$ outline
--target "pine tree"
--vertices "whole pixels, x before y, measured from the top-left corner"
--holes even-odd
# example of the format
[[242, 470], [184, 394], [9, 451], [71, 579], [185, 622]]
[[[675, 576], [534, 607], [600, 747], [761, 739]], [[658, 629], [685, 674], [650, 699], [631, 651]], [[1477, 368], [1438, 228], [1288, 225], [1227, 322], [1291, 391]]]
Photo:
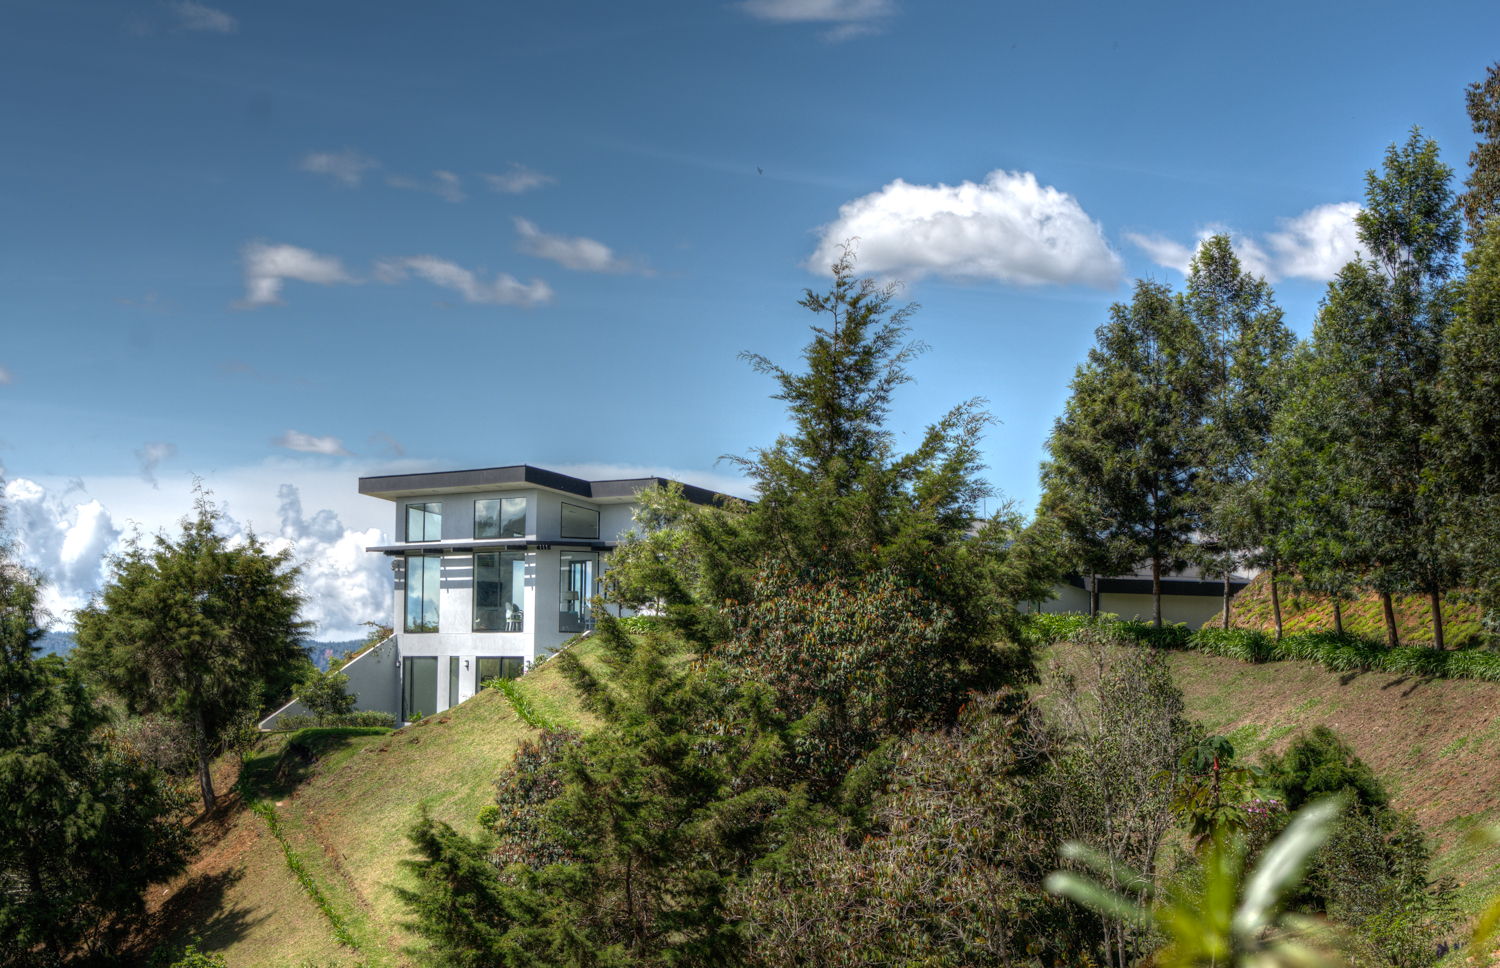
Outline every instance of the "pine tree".
[[1096, 545], [1152, 566], [1154, 624], [1161, 625], [1161, 580], [1187, 566], [1186, 552], [1198, 521], [1196, 493], [1205, 403], [1205, 352], [1201, 335], [1188, 314], [1164, 284], [1140, 280], [1130, 303], [1111, 306], [1110, 321], [1096, 332], [1096, 345], [1071, 382], [1072, 394], [1047, 443], [1050, 459], [1043, 467], [1043, 480], [1055, 499], [1098, 513]]
[[239, 714], [259, 708], [266, 680], [289, 677], [309, 664], [301, 641], [312, 632], [312, 624], [297, 618], [304, 600], [297, 586], [300, 568], [291, 564], [292, 551], [271, 552], [253, 532], [234, 542], [220, 530], [222, 512], [200, 490], [193, 517], [183, 519], [179, 537], [157, 534], [148, 548], [137, 535], [120, 554], [110, 559], [111, 577], [105, 587], [76, 617], [78, 661], [126, 700], [132, 711], [165, 714], [194, 730], [200, 790], [207, 810], [216, 804], [209, 762], [221, 730]]
[[176, 818], [185, 801], [137, 755], [111, 741], [112, 714], [59, 657], [38, 658], [36, 644], [48, 619], [39, 604], [40, 578], [17, 563], [4, 534], [5, 507], [0, 505], [0, 726], [0, 885], [0, 961], [8, 965], [55, 964], [72, 954], [108, 955], [109, 930], [143, 909], [142, 893], [149, 884], [165, 880], [183, 870], [191, 847], [188, 831]]

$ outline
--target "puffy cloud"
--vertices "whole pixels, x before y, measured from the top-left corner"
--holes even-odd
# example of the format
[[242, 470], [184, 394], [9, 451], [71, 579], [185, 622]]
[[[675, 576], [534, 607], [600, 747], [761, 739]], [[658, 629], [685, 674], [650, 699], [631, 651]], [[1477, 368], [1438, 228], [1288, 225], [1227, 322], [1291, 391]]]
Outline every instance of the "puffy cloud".
[[570, 238], [541, 232], [535, 224], [517, 216], [514, 221], [521, 238], [517, 248], [524, 253], [551, 260], [570, 270], [615, 273], [631, 271], [634, 267], [629, 261], [617, 258], [611, 248], [597, 241], [583, 237]]
[[1157, 264], [1188, 274], [1192, 258], [1203, 241], [1216, 234], [1227, 234], [1246, 271], [1273, 281], [1285, 278], [1303, 278], [1323, 283], [1334, 278], [1342, 267], [1360, 254], [1360, 244], [1354, 217], [1362, 210], [1356, 202], [1322, 204], [1292, 218], [1279, 218], [1280, 231], [1267, 233], [1261, 241], [1217, 223], [1205, 226], [1197, 232], [1197, 244], [1192, 248], [1160, 235], [1126, 234], [1127, 240], [1143, 250]]
[[424, 183], [401, 176], [391, 176], [387, 178], [387, 184], [394, 187], [430, 192], [450, 202], [461, 202], [467, 197], [462, 188], [462, 182], [459, 176], [450, 172], [438, 170], [433, 172], [434, 182]]
[[281, 303], [280, 293], [285, 280], [290, 279], [324, 285], [355, 282], [338, 258], [318, 254], [309, 250], [286, 244], [272, 244], [257, 240], [246, 244], [242, 251], [246, 294], [235, 306], [247, 309]]
[[170, 5], [179, 18], [179, 26], [186, 30], [214, 32], [227, 34], [237, 32], [239, 24], [237, 19], [222, 11], [188, 0], [180, 0]]
[[134, 452], [136, 458], [140, 465], [141, 479], [151, 484], [155, 488], [160, 489], [155, 476], [155, 471], [162, 461], [177, 456], [178, 448], [172, 442], [146, 442], [142, 447]]
[[393, 581], [388, 558], [365, 552], [366, 547], [383, 543], [384, 535], [380, 529], [354, 530], [345, 526], [333, 510], [321, 510], [308, 517], [304, 512], [299, 488], [285, 483], [278, 488], [280, 543], [271, 541], [273, 548], [290, 547], [302, 568], [302, 589], [308, 600], [302, 616], [317, 622], [321, 637], [346, 639], [362, 636], [361, 622], [370, 621], [389, 622], [392, 608]]
[[332, 456], [349, 456], [350, 452], [343, 447], [341, 440], [333, 436], [315, 437], [289, 428], [281, 437], [273, 439], [273, 445], [299, 452], [320, 454]]
[[534, 278], [530, 284], [523, 284], [508, 274], [499, 273], [488, 283], [471, 271], [451, 262], [429, 255], [423, 255], [381, 261], [376, 268], [376, 277], [384, 282], [393, 283], [404, 280], [410, 272], [431, 283], [459, 292], [468, 303], [491, 304], [508, 304], [528, 307], [552, 301], [554, 293], [544, 281]]
[[481, 176], [489, 185], [492, 191], [503, 193], [518, 194], [557, 182], [556, 178], [514, 163], [511, 170], [503, 174], [482, 174]]
[[121, 534], [107, 509], [96, 499], [83, 503], [69, 503], [66, 494], [52, 499], [42, 486], [28, 479], [19, 478], [6, 485], [3, 495], [9, 510], [9, 523], [15, 531], [19, 556], [23, 563], [44, 573], [48, 580], [43, 590], [43, 605], [56, 617], [66, 621], [67, 613], [83, 606], [102, 583], [105, 565], [104, 556], [117, 548]]
[[880, 32], [879, 21], [896, 13], [894, 0], [744, 0], [739, 5], [742, 10], [759, 19], [780, 23], [834, 23], [839, 25], [824, 35], [825, 40], [837, 42], [862, 35]]
[[380, 161], [364, 156], [350, 147], [341, 152], [310, 153], [302, 159], [298, 167], [304, 171], [329, 175], [347, 187], [358, 187], [366, 171], [381, 167]]
[[1101, 230], [1071, 195], [1040, 184], [1032, 173], [995, 170], [981, 183], [912, 185], [899, 178], [878, 191], [842, 205], [837, 221], [823, 227], [820, 243], [807, 266], [821, 272], [839, 258], [838, 246], [849, 238], [859, 238], [859, 269], [913, 281], [932, 273], [955, 279], [991, 279], [1016, 285], [1081, 284], [1107, 289], [1119, 281], [1121, 261], [1108, 245]]
[[1293, 218], [1279, 220], [1283, 230], [1267, 235], [1266, 240], [1275, 254], [1280, 276], [1326, 281], [1335, 277], [1340, 269], [1359, 254], [1360, 243], [1354, 218], [1362, 209], [1356, 202], [1322, 204]]

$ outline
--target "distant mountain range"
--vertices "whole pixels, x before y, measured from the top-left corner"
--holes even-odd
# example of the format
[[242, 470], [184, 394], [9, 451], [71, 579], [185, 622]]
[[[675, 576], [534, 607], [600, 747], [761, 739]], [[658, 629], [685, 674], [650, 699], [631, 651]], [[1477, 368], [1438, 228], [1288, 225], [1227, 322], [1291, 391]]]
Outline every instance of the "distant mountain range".
[[[331, 656], [338, 656], [359, 646], [363, 640], [324, 641], [304, 640], [303, 645], [308, 649], [310, 658], [320, 670], [327, 670]], [[74, 647], [75, 638], [73, 633], [52, 631], [44, 633], [38, 644], [43, 655], [49, 654], [68, 655]]]

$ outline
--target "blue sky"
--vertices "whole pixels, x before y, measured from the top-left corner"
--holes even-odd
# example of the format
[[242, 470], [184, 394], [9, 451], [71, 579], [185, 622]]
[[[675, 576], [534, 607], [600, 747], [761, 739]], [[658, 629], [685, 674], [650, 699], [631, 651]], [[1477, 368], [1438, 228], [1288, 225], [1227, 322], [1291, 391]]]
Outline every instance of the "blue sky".
[[[773, 440], [784, 420], [767, 383], [735, 358], [746, 348], [791, 363], [807, 335], [800, 289], [821, 284], [830, 245], [858, 233], [865, 268], [907, 282], [918, 335], [932, 346], [897, 402], [897, 430], [915, 431], [962, 398], [986, 396], [1001, 424], [987, 441], [993, 483], [1031, 507], [1042, 444], [1096, 328], [1139, 275], [1181, 282], [1180, 266], [1200, 233], [1231, 229], [1248, 263], [1272, 278], [1291, 327], [1306, 335], [1324, 282], [1352, 250], [1348, 218], [1385, 146], [1420, 124], [1462, 176], [1472, 142], [1461, 94], [1500, 54], [1500, 8], [1492, 4], [1356, 5], [911, 4], [884, 0], [755, 0], [749, 3], [93, 3], [11, 0], [0, 44], [0, 459], [31, 560], [57, 574], [59, 612], [97, 583], [97, 558], [134, 521], [153, 529], [183, 512], [191, 474], [203, 475], [236, 516], [316, 554], [388, 525], [385, 506], [354, 494], [359, 473], [526, 462], [588, 473], [655, 471], [735, 489], [732, 470], [715, 458]], [[341, 575], [364, 588], [357, 603], [326, 611], [328, 634], [378, 604], [378, 586], [352, 550]], [[296, 487], [306, 513], [290, 516], [283, 486]]]

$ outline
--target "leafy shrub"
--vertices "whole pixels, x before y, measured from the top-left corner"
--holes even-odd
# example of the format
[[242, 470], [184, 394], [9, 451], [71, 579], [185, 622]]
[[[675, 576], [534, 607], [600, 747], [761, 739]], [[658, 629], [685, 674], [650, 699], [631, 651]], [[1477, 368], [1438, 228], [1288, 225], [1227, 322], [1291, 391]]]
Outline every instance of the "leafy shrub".
[[346, 689], [349, 677], [341, 672], [330, 671], [316, 673], [308, 678], [299, 693], [298, 697], [303, 706], [315, 717], [319, 725], [325, 725], [327, 721], [350, 714], [358, 698], [348, 695]]
[[660, 619], [654, 616], [634, 615], [621, 618], [617, 620], [621, 628], [625, 631], [632, 634], [646, 634], [662, 629], [662, 623]]
[[196, 769], [196, 742], [194, 729], [185, 724], [159, 715], [149, 714], [144, 716], [132, 717], [117, 728], [116, 735], [121, 747], [170, 776], [183, 777], [192, 775]]
[[[222, 955], [216, 953], [199, 951], [196, 942], [184, 948], [177, 960], [171, 962], [166, 968], [227, 968], [227, 963]], [[151, 968], [156, 968], [165, 962], [165, 958], [156, 952], [150, 960]]]
[[562, 763], [568, 749], [579, 742], [578, 734], [564, 729], [547, 729], [535, 740], [523, 739], [514, 755], [511, 767], [495, 781], [496, 793], [495, 804], [484, 809], [479, 816], [480, 824], [496, 834], [495, 862], [502, 870], [516, 862], [536, 870], [565, 858], [565, 851], [545, 833], [543, 808], [561, 793], [563, 784]]
[[1349, 789], [1359, 804], [1368, 808], [1387, 808], [1390, 801], [1383, 787], [1370, 768], [1328, 727], [1319, 725], [1293, 743], [1284, 755], [1264, 757], [1264, 785], [1280, 792], [1287, 809], [1296, 810], [1305, 803]]

